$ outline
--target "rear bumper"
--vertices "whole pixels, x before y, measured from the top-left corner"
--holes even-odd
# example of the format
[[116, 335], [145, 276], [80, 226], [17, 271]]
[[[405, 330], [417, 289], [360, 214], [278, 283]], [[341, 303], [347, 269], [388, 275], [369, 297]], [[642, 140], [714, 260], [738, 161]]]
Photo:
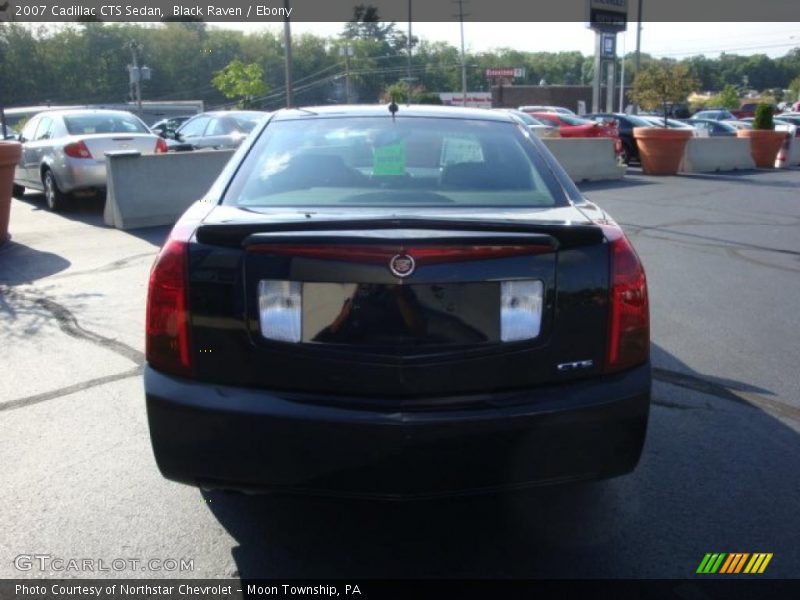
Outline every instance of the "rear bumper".
[[145, 386], [150, 433], [157, 464], [164, 477], [189, 484], [257, 491], [286, 491], [351, 496], [406, 498], [473, 493], [567, 481], [610, 477], [631, 471], [639, 460], [647, 426], [650, 400], [650, 366], [646, 365], [613, 376], [508, 393], [484, 395], [470, 408], [415, 411], [379, 411], [308, 404], [273, 392], [200, 383], [168, 376], [146, 367]]
[[105, 189], [107, 184], [106, 165], [105, 161], [98, 161], [94, 159], [77, 159], [66, 157], [62, 164], [53, 167], [58, 185], [63, 192], [70, 192], [85, 189]]

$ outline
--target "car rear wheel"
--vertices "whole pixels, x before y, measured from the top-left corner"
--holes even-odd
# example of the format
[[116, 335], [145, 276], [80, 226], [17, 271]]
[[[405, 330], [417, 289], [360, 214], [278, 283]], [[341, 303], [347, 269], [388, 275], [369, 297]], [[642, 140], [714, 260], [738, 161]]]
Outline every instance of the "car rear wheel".
[[59, 189], [52, 172], [49, 169], [44, 172], [43, 181], [46, 202], [49, 210], [55, 212], [60, 212], [64, 207], [67, 201], [67, 195]]
[[17, 184], [13, 184], [12, 194], [14, 198], [19, 198], [23, 196], [25, 191], [25, 187]]

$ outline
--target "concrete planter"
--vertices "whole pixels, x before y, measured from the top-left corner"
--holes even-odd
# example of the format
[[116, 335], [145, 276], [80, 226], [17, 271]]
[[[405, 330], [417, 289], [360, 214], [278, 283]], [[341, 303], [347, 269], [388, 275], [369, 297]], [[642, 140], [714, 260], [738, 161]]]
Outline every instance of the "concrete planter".
[[680, 167], [686, 145], [692, 136], [692, 132], [684, 129], [672, 129], [656, 127], [637, 127], [632, 130], [639, 149], [643, 172], [650, 175], [676, 175]]
[[20, 143], [12, 141], [0, 141], [0, 246], [10, 239], [9, 230], [10, 213], [13, 181], [15, 168], [20, 159], [21, 155], [22, 147]]
[[737, 137], [750, 139], [750, 149], [757, 168], [774, 168], [777, 156], [788, 134], [786, 132], [770, 130], [737, 130]]

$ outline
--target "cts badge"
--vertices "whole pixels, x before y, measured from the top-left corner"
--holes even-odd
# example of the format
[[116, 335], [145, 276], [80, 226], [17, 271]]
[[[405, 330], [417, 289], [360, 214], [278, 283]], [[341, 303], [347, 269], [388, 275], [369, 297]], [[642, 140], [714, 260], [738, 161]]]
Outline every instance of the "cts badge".
[[412, 274], [415, 268], [415, 260], [409, 255], [403, 254], [393, 256], [389, 263], [389, 268], [393, 275], [402, 278], [406, 277]]

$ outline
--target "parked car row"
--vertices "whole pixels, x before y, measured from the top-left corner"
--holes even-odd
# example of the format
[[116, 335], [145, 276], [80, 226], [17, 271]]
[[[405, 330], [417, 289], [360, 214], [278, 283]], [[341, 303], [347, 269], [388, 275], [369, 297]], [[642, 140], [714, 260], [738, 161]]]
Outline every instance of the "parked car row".
[[533, 112], [531, 115], [546, 124], [558, 127], [561, 137], [568, 138], [596, 138], [600, 137], [613, 139], [615, 152], [620, 160], [624, 160], [624, 149], [620, 138], [617, 124], [613, 122], [600, 122], [561, 112]]
[[244, 140], [259, 120], [269, 113], [253, 111], [209, 112], [190, 117], [175, 117], [163, 120], [148, 127], [138, 116], [126, 111], [95, 109], [72, 109], [68, 110], [49, 110], [33, 116], [18, 134], [9, 129], [6, 136], [22, 142], [22, 156], [15, 170], [13, 194], [18, 197], [28, 189], [44, 192], [47, 208], [53, 211], [60, 211], [71, 196], [95, 195], [106, 191], [106, 154], [112, 152], [137, 152], [144, 155], [185, 150], [235, 148]]
[[[522, 106], [514, 113], [524, 113], [541, 122], [558, 128], [560, 137], [611, 137], [617, 140], [617, 154], [620, 161], [626, 164], [639, 161], [639, 150], [632, 132], [635, 127], [665, 127], [665, 120], [663, 116], [649, 115], [633, 115], [625, 113], [593, 113], [577, 116], [566, 108], [551, 106]], [[732, 112], [724, 109], [710, 109], [699, 112], [687, 119], [666, 119], [666, 126], [670, 128], [691, 129], [696, 137], [736, 137], [738, 129], [752, 129], [753, 117], [744, 117], [737, 119]], [[800, 136], [800, 113], [788, 112], [774, 116], [776, 129], [786, 131], [795, 136]]]

